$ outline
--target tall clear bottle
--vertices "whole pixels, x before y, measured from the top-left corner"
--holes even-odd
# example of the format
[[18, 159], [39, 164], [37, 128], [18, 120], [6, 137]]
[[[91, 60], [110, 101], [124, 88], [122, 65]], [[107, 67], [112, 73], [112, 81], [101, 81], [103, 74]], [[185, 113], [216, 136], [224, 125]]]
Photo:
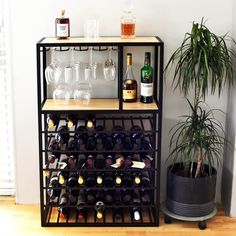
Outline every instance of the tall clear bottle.
[[143, 103], [152, 103], [153, 101], [153, 69], [151, 66], [151, 53], [149, 52], [145, 52], [145, 57], [144, 66], [141, 70], [141, 94], [140, 101]]
[[127, 67], [123, 82], [123, 101], [126, 102], [136, 102], [137, 100], [137, 81], [135, 80], [132, 68], [132, 55], [133, 54], [129, 53], [127, 55]]

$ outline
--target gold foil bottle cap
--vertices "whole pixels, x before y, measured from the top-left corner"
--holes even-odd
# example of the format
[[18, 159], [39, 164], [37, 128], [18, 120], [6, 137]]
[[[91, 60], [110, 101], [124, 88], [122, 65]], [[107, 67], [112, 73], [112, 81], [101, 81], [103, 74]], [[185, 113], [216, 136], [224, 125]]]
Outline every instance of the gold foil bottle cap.
[[141, 181], [140, 177], [135, 176], [137, 177], [135, 177], [135, 182], [136, 184], [140, 184], [141, 182]]
[[97, 179], [97, 184], [102, 184], [103, 180], [101, 176], [98, 176]]
[[87, 127], [90, 128], [94, 127], [93, 126], [93, 122], [89, 120], [87, 123]]
[[127, 65], [132, 65], [132, 54], [131, 53], [127, 53]]
[[48, 126], [49, 128], [53, 128], [54, 127], [54, 123], [53, 120], [49, 119], [48, 122]]
[[68, 128], [72, 128], [73, 127], [73, 123], [70, 119], [68, 122]]
[[61, 185], [64, 184], [65, 180], [63, 176], [61, 175], [60, 174], [59, 181], [59, 182]]
[[83, 176], [79, 176], [78, 181], [78, 182], [81, 186], [84, 182], [84, 180]]
[[65, 10], [61, 10], [61, 17], [64, 17], [65, 13]]
[[102, 212], [97, 212], [97, 217], [98, 219], [102, 219], [103, 217], [103, 216]]
[[121, 184], [122, 181], [120, 177], [117, 177], [116, 180], [116, 184]]

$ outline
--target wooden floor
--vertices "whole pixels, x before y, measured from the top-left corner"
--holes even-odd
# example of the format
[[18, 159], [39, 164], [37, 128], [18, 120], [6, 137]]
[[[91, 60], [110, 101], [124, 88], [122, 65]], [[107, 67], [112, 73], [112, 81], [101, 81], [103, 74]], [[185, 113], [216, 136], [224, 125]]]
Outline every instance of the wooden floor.
[[35, 236], [50, 236], [48, 235], [57, 236], [75, 236], [73, 235], [82, 236], [155, 236], [161, 235], [168, 236], [202, 236], [200, 235], [209, 236], [236, 236], [236, 218], [232, 218], [225, 216], [222, 210], [219, 210], [217, 216], [207, 222], [208, 229], [202, 231], [198, 229], [197, 224], [193, 223], [176, 221], [169, 225], [165, 225], [161, 216], [161, 220], [160, 227], [149, 227], [135, 228], [121, 227], [117, 228], [109, 227], [110, 228], [99, 227], [95, 228], [91, 227], [82, 228], [74, 227], [69, 228], [55, 227], [41, 227], [40, 222], [39, 205], [14, 205], [14, 199], [8, 198], [0, 197], [0, 235], [13, 236], [11, 235], [24, 236], [32, 235]]

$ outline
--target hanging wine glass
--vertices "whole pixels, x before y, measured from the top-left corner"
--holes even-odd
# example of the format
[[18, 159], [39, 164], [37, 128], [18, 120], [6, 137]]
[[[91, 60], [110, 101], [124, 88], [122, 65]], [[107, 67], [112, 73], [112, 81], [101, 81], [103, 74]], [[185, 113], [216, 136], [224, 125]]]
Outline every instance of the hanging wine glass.
[[45, 76], [47, 84], [49, 85], [53, 84], [54, 85], [58, 83], [62, 72], [62, 69], [55, 57], [55, 48], [53, 48], [52, 51], [51, 57], [51, 61], [50, 65], [47, 66], [45, 70]]
[[97, 68], [97, 64], [93, 62], [93, 48], [91, 47], [89, 47], [89, 63], [85, 65], [85, 80], [96, 80], [97, 78], [96, 70]]
[[112, 51], [112, 47], [109, 47], [108, 50], [108, 59], [105, 61], [103, 69], [104, 79], [108, 81], [112, 81], [115, 80], [116, 74], [116, 68], [115, 63], [112, 59], [112, 54], [111, 56]]

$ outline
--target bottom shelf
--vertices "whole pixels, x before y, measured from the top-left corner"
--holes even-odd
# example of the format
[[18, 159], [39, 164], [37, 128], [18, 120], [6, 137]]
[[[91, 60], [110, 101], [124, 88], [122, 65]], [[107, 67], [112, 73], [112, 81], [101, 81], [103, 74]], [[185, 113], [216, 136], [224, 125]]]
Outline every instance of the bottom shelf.
[[45, 222], [42, 223], [42, 226], [159, 226], [159, 215], [156, 208], [147, 207], [143, 207], [140, 211], [140, 220], [135, 220], [131, 212], [131, 209], [127, 208], [122, 208], [122, 217], [118, 218], [114, 218], [113, 212], [111, 208], [104, 211], [104, 215], [103, 219], [96, 219], [96, 213], [94, 209], [89, 209], [87, 210], [85, 218], [81, 220], [76, 213], [75, 208], [72, 208], [69, 213], [66, 217], [62, 216], [57, 207], [50, 206], [45, 212]]

